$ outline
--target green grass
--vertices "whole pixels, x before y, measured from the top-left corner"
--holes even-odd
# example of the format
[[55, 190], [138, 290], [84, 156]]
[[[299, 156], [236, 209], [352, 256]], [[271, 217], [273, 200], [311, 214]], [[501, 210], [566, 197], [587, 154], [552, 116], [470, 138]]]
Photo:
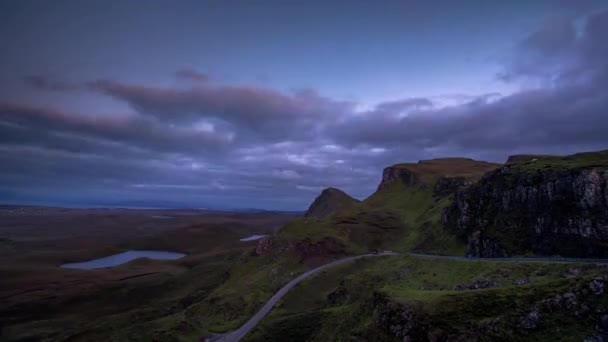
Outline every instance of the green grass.
[[596, 169], [604, 170], [608, 168], [608, 150], [603, 151], [579, 153], [577, 154], [566, 156], [530, 156], [524, 159], [524, 161], [514, 163], [520, 170], [527, 171], [541, 171], [545, 170], [558, 171]]
[[345, 246], [345, 254], [357, 254], [373, 249], [384, 249], [458, 255], [463, 255], [465, 247], [464, 241], [453, 233], [444, 229], [440, 222], [441, 211], [451, 203], [451, 197], [438, 198], [432, 193], [438, 179], [445, 177], [464, 177], [474, 181], [487, 172], [495, 169], [501, 165], [462, 158], [447, 158], [443, 159], [427, 160], [416, 163], [394, 165], [393, 168], [406, 169], [415, 174], [415, 183], [407, 185], [399, 180], [387, 185], [360, 203], [349, 203], [349, 207], [338, 210], [323, 218], [299, 218], [289, 223], [278, 232], [280, 237], [295, 240], [309, 239], [314, 243], [328, 237], [334, 238]]
[[304, 215], [306, 217], [315, 217], [320, 218], [325, 217], [334, 212], [348, 210], [356, 206], [360, 201], [350, 196], [341, 190], [334, 188], [326, 188], [321, 193], [314, 201]]
[[346, 246], [345, 250], [346, 254], [358, 254], [373, 249], [383, 249], [457, 255], [464, 255], [464, 243], [452, 233], [445, 230], [440, 223], [440, 217], [442, 209], [450, 204], [451, 198], [437, 199], [433, 197], [433, 183], [408, 186], [401, 182], [396, 182], [375, 193], [361, 203], [347, 210], [339, 211], [321, 219], [313, 218], [301, 218], [293, 220], [279, 231], [279, 236], [295, 240], [310, 239], [315, 243], [326, 237], [335, 238]]
[[[301, 283], [282, 299], [272, 312], [246, 337], [246, 341], [280, 340], [288, 337], [293, 328], [299, 332], [294, 340], [309, 341], [395, 340], [385, 331], [379, 331], [375, 323], [376, 308], [370, 305], [374, 292], [387, 296], [388, 300], [415, 308], [432, 327], [446, 333], [458, 333], [489, 319], [498, 319], [496, 330], [492, 332], [494, 339], [518, 340], [523, 338], [516, 330], [519, 318], [541, 300], [571, 291], [578, 286], [584, 288], [593, 276], [602, 273], [602, 269], [592, 265], [508, 262], [477, 262], [402, 256], [392, 256], [360, 260], [331, 268]], [[543, 325], [528, 336], [533, 340], [580, 340], [593, 332], [593, 322], [579, 320], [570, 313], [556, 312], [543, 315]], [[495, 287], [476, 290], [454, 291], [456, 285], [468, 284], [480, 279], [495, 281]], [[345, 288], [349, 299], [336, 305], [328, 302], [328, 295], [339, 287]], [[582, 270], [582, 276], [567, 279], [563, 274], [573, 267]], [[516, 286], [514, 281], [528, 276], [531, 280], [529, 285]], [[604, 305], [607, 299], [603, 296], [589, 305]]]
[[207, 330], [211, 332], [224, 332], [235, 329], [248, 320], [280, 287], [306, 269], [294, 255], [286, 255], [274, 260], [269, 256], [251, 257], [244, 254], [230, 271], [228, 279], [222, 284], [209, 293], [204, 300], [192, 306], [188, 310], [189, 314], [197, 317], [204, 322]]

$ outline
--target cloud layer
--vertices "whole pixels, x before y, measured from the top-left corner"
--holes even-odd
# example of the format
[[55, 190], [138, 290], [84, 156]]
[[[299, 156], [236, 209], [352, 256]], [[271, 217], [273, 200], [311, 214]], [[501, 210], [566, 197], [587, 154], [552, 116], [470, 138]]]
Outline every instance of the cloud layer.
[[76, 91], [95, 94], [126, 105], [130, 110], [124, 113], [74, 112], [0, 100], [0, 153], [2, 195], [6, 201], [39, 198], [52, 200], [61, 188], [64, 199], [108, 203], [113, 199], [163, 201], [182, 205], [228, 207], [258, 207], [284, 209], [303, 209], [322, 187], [337, 186], [358, 197], [368, 196], [376, 186], [382, 168], [393, 163], [445, 156], [464, 156], [499, 161], [514, 153], [563, 153], [608, 148], [608, 48], [604, 41], [608, 34], [608, 11], [582, 18], [561, 17], [548, 20], [516, 45], [498, 77], [508, 82], [531, 81], [535, 85], [506, 96], [493, 93], [462, 97], [460, 103], [445, 106], [434, 97], [407, 97], [381, 103], [363, 111], [355, 102], [329, 98], [309, 88], [287, 92], [251, 85], [229, 85], [217, 83], [206, 74], [193, 69], [180, 69], [175, 72], [176, 85], [139, 84], [112, 79], [98, 79], [76, 84], [39, 75], [25, 76], [24, 82], [39, 91], [69, 93]]

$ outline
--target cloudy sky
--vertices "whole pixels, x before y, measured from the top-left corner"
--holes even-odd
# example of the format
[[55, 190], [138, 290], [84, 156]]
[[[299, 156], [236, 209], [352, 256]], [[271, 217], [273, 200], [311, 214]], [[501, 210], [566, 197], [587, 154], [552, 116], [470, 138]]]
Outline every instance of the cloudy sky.
[[501, 162], [513, 153], [567, 153], [608, 148], [608, 3], [603, 0], [489, 1], [485, 0], [315, 1], [306, 0], [190, 1], [89, 0], [59, 1], [0, 1], [0, 202], [66, 205], [125, 205], [304, 210], [323, 187], [336, 186], [361, 199], [371, 194], [379, 182], [383, 166], [452, 155]]

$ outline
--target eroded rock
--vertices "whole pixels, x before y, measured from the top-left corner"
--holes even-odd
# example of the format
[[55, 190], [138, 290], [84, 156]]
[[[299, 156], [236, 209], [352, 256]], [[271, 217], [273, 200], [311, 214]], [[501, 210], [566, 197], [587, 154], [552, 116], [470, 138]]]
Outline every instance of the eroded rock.
[[540, 255], [589, 256], [607, 256], [608, 252], [603, 246], [608, 240], [608, 170], [548, 170], [531, 171], [516, 164], [507, 164], [498, 170], [488, 173], [477, 183], [457, 193], [451, 206], [445, 209], [442, 214], [442, 222], [450, 229], [467, 238], [466, 255], [478, 257], [503, 257], [507, 255], [520, 254], [531, 251]]

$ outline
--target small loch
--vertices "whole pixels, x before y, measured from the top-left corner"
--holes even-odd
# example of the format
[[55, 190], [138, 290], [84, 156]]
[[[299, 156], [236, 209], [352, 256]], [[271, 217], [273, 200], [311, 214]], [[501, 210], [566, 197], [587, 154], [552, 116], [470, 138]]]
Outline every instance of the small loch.
[[239, 240], [244, 242], [248, 241], [253, 241], [258, 240], [268, 235], [251, 235], [251, 236], [244, 238], [243, 238]]
[[186, 256], [186, 254], [173, 252], [163, 251], [139, 250], [131, 250], [129, 251], [97, 259], [95, 259], [83, 262], [73, 263], [67, 263], [60, 266], [63, 268], [87, 270], [110, 267], [114, 267], [131, 261], [140, 258], [147, 258], [157, 260], [175, 260]]

